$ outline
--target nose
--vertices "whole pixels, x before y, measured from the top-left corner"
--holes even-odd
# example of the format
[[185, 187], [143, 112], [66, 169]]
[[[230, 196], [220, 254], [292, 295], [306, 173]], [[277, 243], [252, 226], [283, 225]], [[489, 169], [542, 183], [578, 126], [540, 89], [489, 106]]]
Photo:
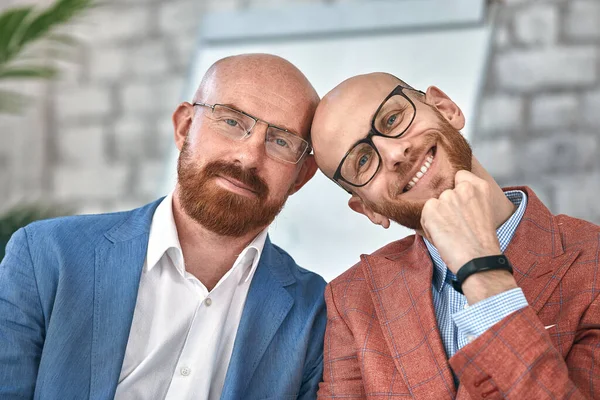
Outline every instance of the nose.
[[245, 168], [257, 168], [263, 161], [266, 155], [265, 147], [265, 143], [268, 125], [262, 121], [258, 121], [246, 136], [238, 142], [235, 151], [235, 159]]
[[372, 140], [380, 154], [381, 155], [383, 167], [391, 171], [397, 171], [401, 165], [409, 160], [411, 151], [413, 147], [412, 143], [408, 140], [403, 138], [391, 138], [376, 136]]

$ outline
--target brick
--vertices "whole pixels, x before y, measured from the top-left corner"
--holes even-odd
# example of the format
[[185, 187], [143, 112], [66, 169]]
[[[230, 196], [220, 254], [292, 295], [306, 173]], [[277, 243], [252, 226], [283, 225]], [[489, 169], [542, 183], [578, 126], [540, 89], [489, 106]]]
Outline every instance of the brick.
[[582, 109], [583, 117], [584, 122], [590, 127], [596, 129], [600, 124], [600, 91], [595, 91], [586, 93], [583, 97], [583, 105]]
[[113, 4], [106, 4], [102, 7], [94, 10], [82, 25], [80, 35], [92, 46], [102, 43], [110, 43], [128, 41], [138, 41], [147, 38], [149, 33], [154, 29], [152, 24], [151, 13], [152, 9], [146, 5], [136, 6], [121, 6]]
[[527, 92], [540, 89], [580, 87], [595, 83], [597, 76], [597, 69], [598, 57], [597, 50], [594, 46], [578, 47], [554, 47], [528, 51], [520, 50], [497, 55], [494, 67], [494, 72], [500, 87], [522, 92]]
[[130, 55], [127, 60], [126, 71], [128, 75], [134, 78], [147, 77], [151, 77], [162, 78], [168, 72], [170, 65], [169, 60], [170, 58], [167, 52], [166, 45], [161, 41], [153, 42], [136, 46], [130, 50]]
[[555, 212], [562, 213], [598, 224], [600, 224], [600, 202], [598, 202], [598, 193], [600, 193], [600, 171], [592, 172], [594, 173], [561, 175], [553, 177], [556, 195], [556, 208]]
[[141, 112], [173, 112], [181, 100], [183, 89], [183, 78], [175, 76], [176, 77], [164, 77], [159, 81], [148, 83], [143, 83], [137, 82], [124, 85], [121, 91], [122, 103], [126, 114]]
[[513, 18], [515, 36], [518, 42], [527, 45], [533, 45], [554, 43], [557, 37], [559, 21], [557, 9], [555, 5], [551, 4], [536, 4], [518, 11]]
[[89, 65], [91, 79], [99, 81], [116, 81], [124, 75], [124, 69], [128, 58], [127, 49], [121, 46], [117, 47], [95, 47], [91, 49]]
[[162, 4], [159, 9], [159, 29], [163, 32], [169, 34], [179, 34], [182, 36], [190, 36], [195, 38], [201, 19], [202, 3], [197, 1], [187, 1], [183, 2], [178, 2]]
[[566, 13], [564, 27], [566, 37], [577, 40], [578, 39], [594, 39], [600, 37], [600, 3], [597, 1], [570, 1], [567, 8]]
[[478, 142], [473, 145], [473, 152], [475, 156], [487, 171], [496, 179], [505, 179], [514, 176], [516, 169], [516, 151], [513, 142], [506, 138], [494, 140], [489, 140]]
[[68, 90], [64, 90], [57, 95], [56, 103], [57, 113], [60, 119], [94, 117], [100, 116], [101, 117], [108, 115], [112, 110], [112, 102], [108, 88], [104, 86], [84, 86], [80, 87], [73, 87]]
[[486, 131], [493, 131], [510, 130], [522, 126], [523, 106], [523, 101], [520, 96], [508, 95], [494, 95], [483, 99], [479, 112], [479, 129]]
[[158, 197], [161, 193], [161, 189], [163, 189], [164, 183], [169, 173], [167, 163], [163, 161], [156, 161], [152, 162], [146, 162], [142, 163], [138, 171], [139, 175], [136, 181], [136, 187], [135, 192], [136, 196], [150, 200]]
[[81, 168], [75, 168], [64, 166], [54, 169], [53, 174], [53, 185], [56, 198], [61, 201], [72, 200], [108, 200], [122, 197], [127, 192], [128, 186], [129, 168], [125, 165], [109, 165]]
[[575, 125], [578, 120], [578, 103], [575, 95], [569, 94], [561, 94], [557, 95], [546, 95], [535, 98], [532, 103], [531, 110], [531, 126], [535, 129], [541, 129], [566, 128]]
[[554, 174], [578, 171], [585, 172], [593, 168], [597, 164], [598, 142], [594, 134], [580, 134], [574, 135], [566, 132], [561, 135], [557, 135], [535, 139], [528, 142], [518, 148], [519, 156], [519, 168], [525, 177], [533, 177], [546, 174]]
[[105, 151], [105, 128], [99, 125], [91, 126], [75, 127], [59, 132], [57, 140], [58, 154], [59, 160], [61, 164], [81, 166], [101, 166], [106, 162]]
[[116, 122], [114, 134], [114, 141], [117, 161], [128, 161], [134, 159], [142, 159], [146, 157], [148, 145], [148, 129], [151, 129], [145, 122], [143, 118], [127, 117]]

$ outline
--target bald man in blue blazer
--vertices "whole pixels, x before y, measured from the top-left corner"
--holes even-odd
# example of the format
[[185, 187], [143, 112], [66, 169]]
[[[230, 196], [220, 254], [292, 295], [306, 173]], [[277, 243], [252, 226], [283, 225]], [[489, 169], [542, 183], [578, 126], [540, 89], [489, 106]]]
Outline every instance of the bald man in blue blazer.
[[290, 194], [297, 192], [314, 174], [317, 168], [310, 153], [309, 128], [319, 97], [299, 70], [279, 57], [261, 54], [231, 57], [218, 61], [206, 74], [192, 102], [179, 105], [173, 115], [175, 143], [180, 151], [177, 185], [169, 195], [139, 209], [119, 213], [69, 217], [37, 222], [17, 231], [10, 240], [0, 267], [0, 399], [266, 399], [314, 399], [322, 373], [323, 341], [326, 319], [323, 295], [325, 282], [320, 276], [299, 267], [289, 255], [269, 241], [268, 228]]

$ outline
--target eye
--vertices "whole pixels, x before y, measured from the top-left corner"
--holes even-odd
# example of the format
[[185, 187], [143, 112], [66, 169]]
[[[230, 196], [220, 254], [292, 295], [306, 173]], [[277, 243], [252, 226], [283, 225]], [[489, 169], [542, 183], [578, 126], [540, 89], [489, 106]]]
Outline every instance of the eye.
[[281, 138], [277, 138], [276, 140], [275, 138], [275, 144], [282, 147], [289, 147], [289, 145], [285, 140]]
[[394, 126], [394, 124], [396, 121], [398, 117], [397, 114], [394, 114], [389, 117], [386, 122], [386, 127], [390, 128]]
[[359, 169], [364, 166], [369, 162], [370, 158], [370, 156], [365, 154], [358, 160], [358, 163]]
[[239, 122], [234, 119], [229, 118], [224, 120], [228, 125], [234, 127], [238, 126]]

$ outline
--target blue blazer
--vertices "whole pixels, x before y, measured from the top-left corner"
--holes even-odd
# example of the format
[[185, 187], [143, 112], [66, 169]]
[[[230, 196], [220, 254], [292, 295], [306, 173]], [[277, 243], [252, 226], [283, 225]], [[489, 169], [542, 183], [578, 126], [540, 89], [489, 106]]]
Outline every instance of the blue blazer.
[[[122, 213], [69, 217], [37, 222], [19, 230], [10, 240], [0, 267], [0, 399], [112, 399], [117, 386], [136, 302], [140, 276], [146, 256], [151, 219], [160, 200], [141, 208]], [[290, 256], [267, 240], [246, 300], [226, 377], [221, 399], [314, 399], [322, 374], [322, 357], [326, 315], [323, 296], [325, 283], [321, 277], [297, 266]]]

